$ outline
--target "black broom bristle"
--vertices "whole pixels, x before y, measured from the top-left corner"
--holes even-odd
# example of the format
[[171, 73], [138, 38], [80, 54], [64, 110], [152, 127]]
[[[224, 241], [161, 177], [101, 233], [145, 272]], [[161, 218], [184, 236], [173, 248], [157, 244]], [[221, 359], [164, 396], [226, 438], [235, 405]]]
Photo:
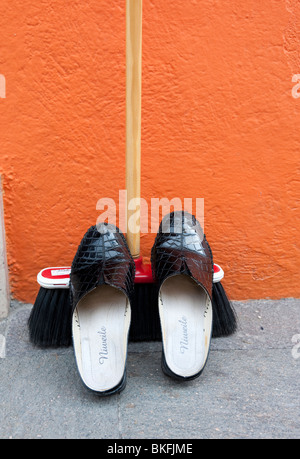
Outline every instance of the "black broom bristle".
[[[72, 332], [71, 328], [72, 316], [72, 311], [68, 289], [48, 289], [40, 287], [36, 300], [30, 314], [28, 322], [30, 341], [35, 345], [42, 347], [57, 347], [70, 346], [72, 343]], [[161, 329], [158, 308], [158, 294], [156, 285], [151, 283], [140, 284], [135, 284], [135, 291], [132, 306], [132, 311], [131, 324], [129, 336], [130, 341], [161, 341]], [[237, 319], [234, 309], [227, 296], [221, 282], [213, 284], [212, 300], [213, 314], [213, 326], [212, 337], [219, 337], [231, 335], [237, 330]]]
[[71, 323], [72, 313], [71, 305], [69, 295], [69, 289], [47, 289], [41, 286], [32, 309], [28, 320], [29, 336], [30, 341], [35, 345], [42, 347], [59, 347], [71, 345], [72, 339]]
[[161, 330], [158, 309], [158, 294], [156, 285], [152, 283], [136, 283], [135, 286], [134, 296], [132, 306], [131, 324], [130, 328], [129, 339], [131, 341], [157, 341], [161, 340]]
[[213, 326], [212, 337], [218, 337], [227, 336], [232, 334], [236, 331], [237, 327], [237, 319], [236, 314], [232, 305], [227, 296], [224, 288], [220, 281], [216, 283], [213, 283], [212, 297], [213, 317]]

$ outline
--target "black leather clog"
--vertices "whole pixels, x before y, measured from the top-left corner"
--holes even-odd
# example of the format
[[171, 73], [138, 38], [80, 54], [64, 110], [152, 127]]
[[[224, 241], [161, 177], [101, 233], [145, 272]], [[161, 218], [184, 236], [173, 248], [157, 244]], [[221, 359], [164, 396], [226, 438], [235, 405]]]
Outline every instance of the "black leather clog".
[[86, 387], [100, 395], [108, 395], [119, 392], [124, 389], [126, 381], [126, 367], [128, 336], [131, 318], [131, 305], [134, 288], [135, 265], [123, 234], [113, 225], [104, 223], [90, 227], [83, 238], [72, 263], [70, 278], [70, 289], [73, 312], [72, 323], [72, 336], [76, 362], [82, 380]]
[[161, 222], [151, 254], [151, 259], [153, 274], [157, 284], [159, 314], [161, 325], [163, 349], [162, 354], [162, 369], [167, 375], [180, 380], [189, 380], [198, 377], [202, 372], [207, 361], [210, 347], [212, 328], [212, 300], [213, 260], [211, 251], [201, 227], [195, 217], [185, 211], [168, 214]]

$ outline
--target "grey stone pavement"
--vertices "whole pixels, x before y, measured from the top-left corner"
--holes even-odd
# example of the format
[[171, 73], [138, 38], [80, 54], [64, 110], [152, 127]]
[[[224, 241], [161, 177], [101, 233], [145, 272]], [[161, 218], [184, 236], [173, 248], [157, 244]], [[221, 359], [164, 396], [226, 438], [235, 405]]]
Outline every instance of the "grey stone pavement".
[[300, 299], [284, 299], [277, 301], [268, 300], [233, 302], [240, 322], [238, 332], [230, 337], [213, 339], [208, 362], [203, 374], [196, 380], [182, 383], [174, 381], [163, 374], [160, 366], [161, 342], [130, 343], [127, 364], [128, 377], [126, 389], [120, 394], [105, 398], [100, 398], [86, 390], [78, 376], [72, 348], [43, 350], [33, 347], [28, 341], [27, 320], [32, 306], [13, 301], [9, 317], [0, 322], [0, 439], [7, 439], [177, 439], [291, 439], [300, 437]]

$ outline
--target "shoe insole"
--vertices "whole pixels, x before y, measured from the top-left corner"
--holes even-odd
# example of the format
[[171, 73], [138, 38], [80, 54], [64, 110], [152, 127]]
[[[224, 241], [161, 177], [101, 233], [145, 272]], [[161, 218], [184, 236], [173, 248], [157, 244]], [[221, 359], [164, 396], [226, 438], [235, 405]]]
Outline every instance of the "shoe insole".
[[117, 289], [107, 285], [101, 285], [89, 293], [78, 303], [73, 315], [73, 341], [76, 360], [79, 372], [83, 381], [87, 387], [96, 392], [103, 392], [111, 389], [118, 385], [123, 377], [126, 363], [128, 335], [130, 323], [131, 310], [129, 302], [124, 293]]
[[163, 344], [165, 358], [168, 366], [175, 374], [185, 377], [193, 376], [200, 372], [204, 366], [207, 359], [210, 344], [212, 324], [212, 307], [210, 299], [205, 290], [192, 279], [185, 275], [177, 275], [169, 278], [162, 284], [159, 297], [159, 311], [161, 323]]

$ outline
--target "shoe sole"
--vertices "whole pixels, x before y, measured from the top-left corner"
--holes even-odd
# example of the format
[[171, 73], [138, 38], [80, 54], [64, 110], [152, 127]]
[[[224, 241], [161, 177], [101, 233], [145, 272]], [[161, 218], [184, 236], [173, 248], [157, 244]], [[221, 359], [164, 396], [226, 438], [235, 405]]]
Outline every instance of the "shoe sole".
[[99, 395], [108, 395], [123, 390], [125, 386], [126, 374], [125, 368], [127, 356], [128, 338], [131, 316], [131, 310], [129, 302], [124, 293], [120, 290], [107, 285], [101, 285], [93, 290], [79, 301], [73, 314], [72, 327], [73, 343], [76, 362], [82, 381], [87, 388]]
[[207, 360], [210, 346], [212, 327], [212, 305], [209, 297], [203, 288], [199, 285], [191, 278], [185, 275], [176, 275], [166, 279], [161, 287], [159, 295], [159, 313], [161, 324], [163, 348], [162, 368], [167, 375], [179, 379], [189, 380], [199, 376], [203, 370]]

